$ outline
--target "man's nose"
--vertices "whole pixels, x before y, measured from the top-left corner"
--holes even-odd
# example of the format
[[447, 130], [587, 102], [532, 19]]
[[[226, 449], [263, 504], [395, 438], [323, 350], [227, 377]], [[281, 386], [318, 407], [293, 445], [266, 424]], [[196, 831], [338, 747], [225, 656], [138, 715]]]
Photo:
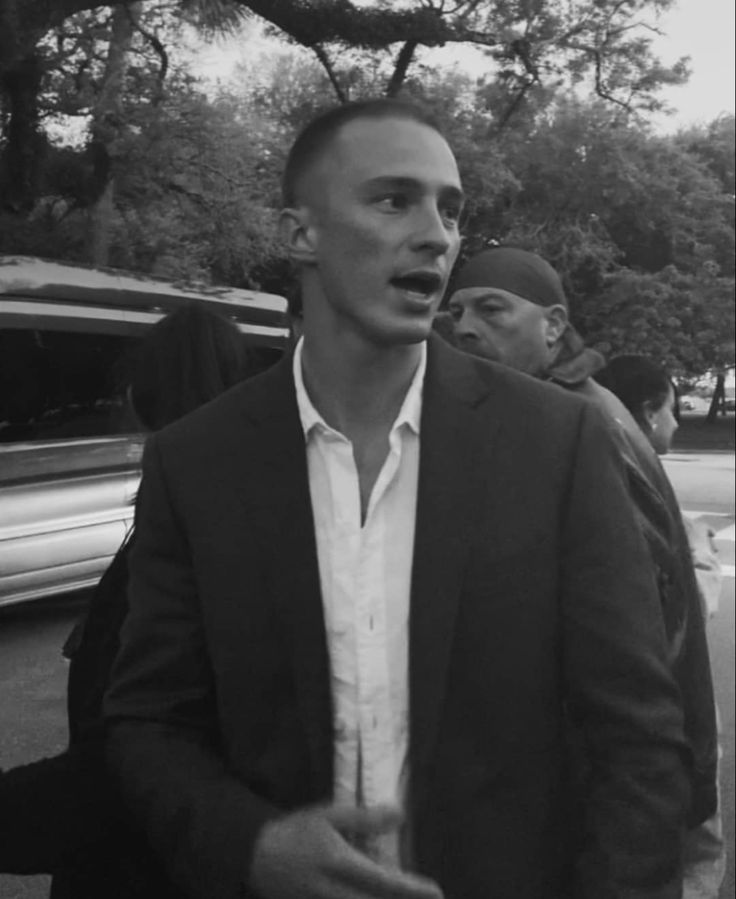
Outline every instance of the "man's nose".
[[456, 317], [453, 318], [453, 325], [456, 338], [460, 341], [466, 340], [471, 341], [478, 338], [474, 325], [473, 316], [466, 310], [462, 310], [459, 315], [456, 312]]
[[415, 243], [418, 247], [430, 249], [437, 256], [447, 254], [454, 246], [455, 252], [459, 246], [459, 236], [454, 226], [449, 227], [439, 208], [433, 204], [426, 204], [418, 213], [417, 229]]
[[453, 319], [452, 323], [455, 339], [460, 346], [469, 346], [478, 342], [478, 333], [474, 325], [473, 316], [463, 310], [458, 317]]

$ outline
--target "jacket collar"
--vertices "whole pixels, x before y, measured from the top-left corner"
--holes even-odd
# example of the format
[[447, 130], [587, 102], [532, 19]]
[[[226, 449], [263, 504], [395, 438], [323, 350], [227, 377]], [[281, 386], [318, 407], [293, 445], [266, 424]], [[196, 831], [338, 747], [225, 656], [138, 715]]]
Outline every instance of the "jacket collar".
[[596, 351], [586, 347], [582, 338], [572, 325], [568, 325], [560, 340], [557, 356], [545, 375], [546, 379], [565, 387], [574, 387], [580, 385], [587, 379], [591, 377], [605, 365], [605, 361], [602, 355]]

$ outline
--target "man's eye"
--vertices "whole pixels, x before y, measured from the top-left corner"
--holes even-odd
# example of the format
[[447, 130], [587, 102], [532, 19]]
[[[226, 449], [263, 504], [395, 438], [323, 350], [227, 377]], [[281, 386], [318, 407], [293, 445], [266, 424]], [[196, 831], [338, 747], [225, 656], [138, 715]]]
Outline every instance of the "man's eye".
[[502, 307], [497, 304], [485, 304], [480, 308], [481, 314], [490, 316], [495, 314], [501, 311]]
[[447, 310], [453, 321], [459, 321], [462, 315], [462, 308], [458, 306], [448, 306], [448, 310]]
[[455, 205], [452, 205], [441, 208], [441, 215], [446, 222], [457, 224], [460, 220], [462, 213], [462, 207]]
[[393, 193], [379, 197], [376, 204], [381, 211], [392, 212], [401, 211], [407, 208], [409, 200], [406, 195], [398, 193]]

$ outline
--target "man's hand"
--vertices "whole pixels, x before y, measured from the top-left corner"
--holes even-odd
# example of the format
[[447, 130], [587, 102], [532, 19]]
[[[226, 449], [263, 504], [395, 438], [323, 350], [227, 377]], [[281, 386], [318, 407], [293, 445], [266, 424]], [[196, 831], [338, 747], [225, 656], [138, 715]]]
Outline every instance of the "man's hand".
[[429, 879], [378, 865], [350, 845], [348, 838], [376, 835], [397, 828], [402, 816], [396, 809], [386, 807], [370, 809], [333, 806], [308, 808], [266, 824], [256, 842], [251, 869], [250, 886], [263, 899], [444, 899], [441, 889]]

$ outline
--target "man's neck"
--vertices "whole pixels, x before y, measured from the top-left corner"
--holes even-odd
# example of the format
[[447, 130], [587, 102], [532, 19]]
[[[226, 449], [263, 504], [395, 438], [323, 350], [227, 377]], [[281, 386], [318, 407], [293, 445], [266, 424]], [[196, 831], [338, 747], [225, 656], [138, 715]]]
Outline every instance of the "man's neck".
[[421, 358], [422, 347], [421, 343], [390, 346], [375, 346], [356, 338], [336, 340], [331, 346], [320, 336], [314, 336], [305, 328], [302, 356], [302, 370], [306, 389], [314, 406], [329, 425], [342, 433], [354, 442], [388, 433], [400, 410]]

